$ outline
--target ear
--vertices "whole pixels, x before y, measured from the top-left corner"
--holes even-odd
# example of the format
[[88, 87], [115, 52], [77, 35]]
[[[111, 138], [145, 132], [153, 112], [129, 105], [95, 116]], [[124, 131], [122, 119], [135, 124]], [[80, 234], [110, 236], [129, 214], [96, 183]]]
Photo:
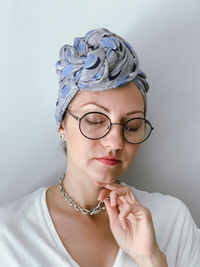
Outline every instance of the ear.
[[65, 127], [65, 122], [63, 119], [62, 121], [59, 128], [58, 133], [58, 134], [60, 138], [63, 134], [64, 136], [63, 142], [64, 140], [65, 142], [65, 136], [66, 134], [65, 129], [66, 125]]

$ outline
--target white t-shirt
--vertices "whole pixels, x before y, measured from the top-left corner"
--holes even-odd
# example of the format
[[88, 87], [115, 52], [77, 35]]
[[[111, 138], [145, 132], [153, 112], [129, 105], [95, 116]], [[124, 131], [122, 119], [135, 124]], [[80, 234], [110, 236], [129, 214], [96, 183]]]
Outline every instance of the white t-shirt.
[[[4, 205], [0, 210], [0, 266], [5, 267], [75, 267], [79, 266], [72, 258], [63, 245], [57, 233], [49, 213], [46, 202], [46, 192], [47, 188], [41, 188], [36, 191], [10, 204]], [[182, 202], [175, 198], [157, 193], [149, 193], [132, 188], [140, 203], [151, 210], [153, 220], [158, 244], [161, 250], [165, 253], [169, 267], [200, 267], [200, 231], [196, 226], [187, 208]], [[114, 267], [132, 267], [137, 266], [132, 258], [119, 249], [118, 255], [113, 266]]]

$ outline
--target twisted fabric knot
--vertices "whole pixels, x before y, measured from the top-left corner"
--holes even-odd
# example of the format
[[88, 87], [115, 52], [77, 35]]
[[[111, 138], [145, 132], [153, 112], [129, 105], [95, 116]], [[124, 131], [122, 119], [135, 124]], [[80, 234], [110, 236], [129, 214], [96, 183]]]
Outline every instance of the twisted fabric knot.
[[138, 57], [129, 43], [119, 36], [105, 29], [97, 29], [89, 32], [83, 37], [75, 38], [73, 46], [65, 45], [60, 49], [60, 59], [56, 64], [56, 71], [59, 76], [59, 85], [60, 85], [56, 111], [56, 118], [58, 126], [59, 127], [64, 115], [65, 110], [74, 96], [79, 90], [92, 91], [100, 91], [118, 87], [123, 85], [130, 81], [134, 81], [143, 94], [145, 100], [146, 102], [146, 93], [149, 87], [147, 82], [145, 73], [140, 70]]

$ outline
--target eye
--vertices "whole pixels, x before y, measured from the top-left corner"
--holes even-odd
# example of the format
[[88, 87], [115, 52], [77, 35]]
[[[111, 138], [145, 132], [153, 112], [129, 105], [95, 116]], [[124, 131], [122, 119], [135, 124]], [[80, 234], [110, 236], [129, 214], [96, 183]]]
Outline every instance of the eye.
[[133, 132], [137, 132], [143, 130], [144, 130], [145, 123], [144, 120], [137, 119], [133, 119], [129, 121], [125, 124], [124, 130], [125, 129], [126, 131]]
[[88, 124], [93, 125], [98, 125], [103, 123], [105, 121], [95, 120], [90, 120], [87, 118], [85, 118], [85, 122]]
[[95, 113], [92, 113], [88, 114], [85, 116], [83, 121], [85, 121], [83, 122], [89, 125], [104, 125], [108, 123], [108, 120], [106, 116], [102, 114]]
[[125, 126], [125, 130], [131, 131], [135, 132], [133, 131], [138, 131], [139, 129], [139, 127], [135, 127]]

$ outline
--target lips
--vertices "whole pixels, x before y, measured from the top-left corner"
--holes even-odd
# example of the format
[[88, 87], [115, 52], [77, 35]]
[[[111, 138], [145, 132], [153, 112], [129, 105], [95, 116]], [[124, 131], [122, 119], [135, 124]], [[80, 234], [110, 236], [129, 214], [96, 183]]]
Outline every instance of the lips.
[[122, 161], [120, 160], [115, 157], [105, 156], [107, 157], [103, 157], [97, 158], [95, 159], [97, 160], [105, 165], [112, 166], [113, 166], [118, 164]]

